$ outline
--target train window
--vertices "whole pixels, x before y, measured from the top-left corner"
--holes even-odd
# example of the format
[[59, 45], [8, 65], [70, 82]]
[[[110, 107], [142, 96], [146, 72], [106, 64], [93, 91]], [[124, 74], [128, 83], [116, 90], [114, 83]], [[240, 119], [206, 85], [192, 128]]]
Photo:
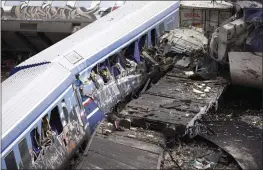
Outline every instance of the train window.
[[110, 66], [110, 70], [114, 77], [116, 78], [120, 73], [119, 69], [116, 67], [116, 63], [120, 62], [117, 60], [119, 60], [117, 56], [117, 54], [114, 55], [109, 57]]
[[172, 30], [174, 26], [174, 21], [173, 23], [174, 19], [173, 21], [173, 16], [167, 19], [166, 20], [166, 30], [164, 31], [167, 31]]
[[151, 32], [151, 38], [152, 46], [155, 46], [156, 44], [156, 29], [152, 29]]
[[63, 99], [61, 103], [62, 105], [62, 110], [64, 114], [66, 123], [70, 122], [69, 121], [69, 113], [66, 106], [65, 100]]
[[40, 143], [40, 136], [38, 132], [38, 128], [37, 127], [33, 129], [30, 133], [32, 144], [32, 148], [34, 155], [34, 159], [35, 161], [37, 157], [41, 150]]
[[112, 75], [116, 78], [123, 72], [124, 72], [127, 67], [129, 67], [128, 64], [127, 60], [124, 55], [126, 52], [127, 48], [123, 49], [121, 51], [114, 55], [110, 57], [109, 58], [110, 67]]
[[146, 37], [147, 39], [147, 34], [143, 35], [140, 39], [139, 42], [138, 46], [139, 44], [139, 51], [140, 51], [147, 46], [147, 41]]
[[52, 131], [56, 132], [58, 135], [61, 134], [61, 133], [63, 130], [62, 122], [61, 121], [58, 107], [57, 105], [51, 112], [50, 119], [50, 124]]
[[124, 55], [126, 58], [134, 61], [134, 56], [135, 42], [131, 43], [125, 50]]
[[97, 89], [101, 88], [100, 87], [100, 85], [97, 79], [97, 72], [95, 68], [90, 72], [90, 78], [94, 84]]
[[31, 160], [31, 158], [28, 147], [26, 138], [24, 138], [18, 145], [19, 151], [21, 156], [21, 160], [23, 164], [23, 168], [29, 168]]
[[48, 117], [48, 114], [46, 115], [42, 118], [42, 126], [41, 135], [43, 141], [44, 139], [45, 138], [50, 138], [52, 136], [51, 133], [51, 129]]
[[110, 80], [110, 74], [109, 70], [107, 66], [107, 61], [103, 61], [105, 62], [99, 64], [98, 67], [98, 71], [103, 80], [104, 84], [107, 84]]
[[5, 161], [7, 170], [11, 169], [10, 170], [18, 169], [15, 158], [13, 150], [5, 157]]
[[162, 35], [165, 31], [165, 29], [164, 22], [162, 22], [159, 26], [160, 35]]
[[120, 52], [116, 54], [116, 60], [119, 60], [120, 65], [125, 69], [126, 69], [127, 61], [124, 55], [124, 54], [126, 51], [125, 50], [121, 50]]

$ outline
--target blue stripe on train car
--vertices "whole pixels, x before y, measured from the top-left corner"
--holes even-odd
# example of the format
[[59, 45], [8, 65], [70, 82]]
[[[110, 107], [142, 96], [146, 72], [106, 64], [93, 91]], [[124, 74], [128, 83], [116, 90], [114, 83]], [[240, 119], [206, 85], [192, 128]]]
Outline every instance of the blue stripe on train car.
[[83, 103], [85, 110], [86, 114], [86, 118], [89, 124], [89, 126], [91, 134], [92, 134], [97, 126], [101, 121], [104, 117], [105, 116], [103, 112], [98, 108], [96, 103], [90, 98], [86, 99]]
[[11, 76], [20, 71], [21, 70], [28, 69], [29, 68], [38, 66], [51, 63], [52, 62], [40, 62], [42, 63], [30, 64], [31, 65], [18, 66], [12, 69], [9, 76]]

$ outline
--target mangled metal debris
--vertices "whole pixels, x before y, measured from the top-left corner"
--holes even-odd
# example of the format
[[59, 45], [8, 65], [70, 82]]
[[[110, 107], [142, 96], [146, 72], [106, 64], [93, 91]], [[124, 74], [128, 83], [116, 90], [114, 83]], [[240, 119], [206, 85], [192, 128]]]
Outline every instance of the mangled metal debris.
[[160, 38], [160, 42], [162, 43], [163, 42], [167, 39], [168, 41], [168, 45], [172, 46], [171, 47], [170, 51], [174, 52], [175, 53], [184, 53], [188, 55], [193, 54], [199, 52], [205, 52], [208, 44], [208, 40], [207, 39], [204, 35], [201, 29], [195, 28], [196, 27], [192, 27], [186, 28], [188, 27], [182, 28], [184, 27], [180, 28], [177, 28], [166, 33]]
[[[111, 140], [120, 136], [137, 141], [141, 141], [156, 145], [161, 146], [162, 151], [159, 157], [157, 167], [164, 169], [170, 168], [185, 169], [235, 169], [262, 168], [262, 164], [258, 163], [262, 160], [262, 155], [258, 152], [251, 153], [249, 150], [256, 150], [247, 144], [242, 148], [242, 142], [251, 143], [259, 148], [260, 140], [259, 130], [255, 130], [239, 120], [221, 122], [212, 120], [208, 121], [203, 118], [218, 110], [219, 101], [223, 93], [229, 84], [228, 80], [219, 75], [220, 65], [228, 60], [228, 48], [239, 49], [246, 41], [247, 36], [253, 28], [241, 18], [231, 17], [228, 22], [223, 22], [222, 26], [215, 31], [209, 44], [208, 39], [199, 28], [189, 27], [178, 28], [163, 34], [160, 38], [158, 46], [142, 51], [141, 57], [146, 60], [146, 70], [141, 69], [147, 76], [141, 78], [144, 82], [144, 86], [133, 96], [136, 98], [128, 102], [118, 113], [114, 113], [114, 118], [108, 117], [110, 124], [106, 121], [102, 123], [101, 130], [96, 133], [107, 136], [104, 140]], [[249, 116], [245, 116], [240, 119], [248, 121], [254, 125], [260, 125], [263, 120]], [[243, 136], [250, 136], [258, 141], [247, 139]], [[231, 72], [232, 82], [236, 81], [234, 77]], [[244, 160], [242, 154], [247, 156], [248, 160]], [[223, 133], [230, 130], [232, 137], [227, 133]], [[251, 135], [252, 130], [258, 134]], [[253, 40], [250, 37], [250, 48]], [[223, 115], [228, 118], [233, 116], [229, 115]], [[237, 129], [242, 129], [241, 135]], [[232, 62], [230, 53], [229, 61]], [[257, 76], [262, 79], [262, 75]], [[210, 140], [213, 144], [209, 143]]]

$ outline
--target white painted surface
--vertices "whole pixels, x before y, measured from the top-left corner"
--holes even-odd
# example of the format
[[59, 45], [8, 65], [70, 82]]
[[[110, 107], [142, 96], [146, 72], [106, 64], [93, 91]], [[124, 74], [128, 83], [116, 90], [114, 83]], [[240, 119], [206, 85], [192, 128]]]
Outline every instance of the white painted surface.
[[52, 1], [51, 4], [51, 6], [56, 7], [65, 7], [67, 3], [67, 1]]
[[16, 124], [21, 118], [27, 115], [30, 110], [34, 109], [40, 102], [44, 100], [49, 93], [51, 93], [58, 84], [69, 75], [68, 71], [60, 65], [56, 63], [52, 64], [47, 64], [36, 67], [29, 69], [22, 70], [10, 77], [2, 83], [2, 134], [4, 135], [6, 131]]
[[36, 1], [32, 0], [28, 2], [28, 6], [41, 6], [43, 3], [43, 1]]

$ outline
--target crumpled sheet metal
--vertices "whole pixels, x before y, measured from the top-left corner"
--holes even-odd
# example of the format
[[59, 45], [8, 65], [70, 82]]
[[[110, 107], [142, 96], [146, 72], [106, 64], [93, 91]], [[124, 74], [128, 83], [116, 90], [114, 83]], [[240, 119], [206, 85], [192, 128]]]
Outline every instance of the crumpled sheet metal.
[[134, 90], [140, 86], [142, 78], [142, 75], [140, 74], [134, 74], [136, 75], [131, 75], [123, 77], [117, 80], [117, 84], [120, 91], [122, 95], [122, 97], [125, 97], [126, 96]]
[[93, 94], [95, 100], [99, 106], [100, 109], [106, 113], [112, 112], [111, 111], [111, 110], [116, 103], [121, 100], [121, 93], [116, 84], [114, 80], [111, 81], [111, 82], [107, 84], [102, 86], [102, 88], [96, 90]]
[[189, 54], [193, 52], [194, 50], [206, 51], [205, 49], [207, 48], [208, 43], [208, 39], [205, 37], [203, 32], [196, 29], [192, 27], [188, 28], [184, 27], [180, 28], [177, 28], [173, 30], [169, 31], [170, 32], [165, 34], [161, 37], [161, 41], [166, 38], [172, 47], [172, 51], [179, 52], [185, 52]]
[[262, 150], [262, 130], [258, 128], [252, 126], [242, 121], [238, 120], [231, 121], [209, 121], [205, 122], [209, 128], [215, 132], [214, 134], [209, 134], [205, 132], [199, 135], [212, 142], [230, 154], [237, 162], [242, 169], [262, 169], [263, 167], [262, 159], [263, 155]]
[[106, 113], [107, 113], [111, 112], [113, 107], [120, 101], [137, 88], [141, 85], [142, 74], [136, 74], [134, 75], [130, 75], [122, 77], [121, 77], [115, 81], [113, 78], [109, 83], [105, 84], [100, 84], [100, 88], [98, 89], [93, 89], [93, 90], [89, 96], [93, 96], [92, 97], [98, 105], [100, 109]]

